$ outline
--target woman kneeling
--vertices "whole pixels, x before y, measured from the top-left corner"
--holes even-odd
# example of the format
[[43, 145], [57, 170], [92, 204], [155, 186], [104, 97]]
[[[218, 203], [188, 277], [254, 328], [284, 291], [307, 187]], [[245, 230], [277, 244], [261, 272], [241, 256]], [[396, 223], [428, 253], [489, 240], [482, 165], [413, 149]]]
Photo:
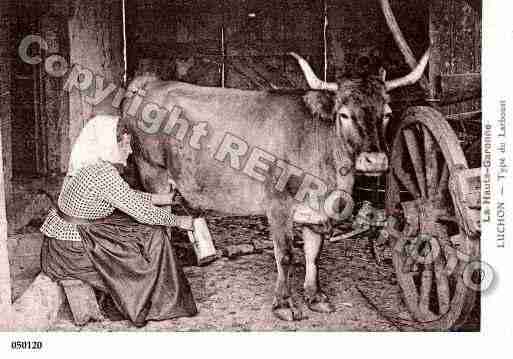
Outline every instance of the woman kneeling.
[[172, 204], [172, 194], [152, 194], [132, 190], [120, 175], [117, 169], [126, 165], [126, 161], [131, 152], [130, 135], [124, 132], [119, 124], [119, 117], [114, 116], [98, 115], [87, 122], [73, 147], [68, 169], [56, 207], [50, 211], [41, 229], [45, 236], [42, 249], [42, 271], [54, 280], [79, 279], [110, 295], [118, 310], [136, 325], [141, 326], [150, 320], [162, 320], [195, 315], [197, 310], [190, 288], [172, 247], [166, 226], [175, 226], [185, 230], [192, 230], [192, 218], [188, 216], [175, 216], [168, 210], [156, 206]]

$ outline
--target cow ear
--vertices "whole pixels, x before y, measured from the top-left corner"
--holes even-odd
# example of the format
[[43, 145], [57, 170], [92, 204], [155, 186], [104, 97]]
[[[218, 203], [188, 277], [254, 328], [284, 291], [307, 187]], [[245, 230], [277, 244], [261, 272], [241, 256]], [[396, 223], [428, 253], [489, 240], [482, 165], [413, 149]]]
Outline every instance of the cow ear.
[[332, 119], [333, 114], [334, 110], [335, 98], [335, 94], [331, 92], [327, 91], [308, 91], [303, 97], [305, 104], [309, 110], [312, 114], [312, 115], [321, 117], [323, 119], [328, 120]]

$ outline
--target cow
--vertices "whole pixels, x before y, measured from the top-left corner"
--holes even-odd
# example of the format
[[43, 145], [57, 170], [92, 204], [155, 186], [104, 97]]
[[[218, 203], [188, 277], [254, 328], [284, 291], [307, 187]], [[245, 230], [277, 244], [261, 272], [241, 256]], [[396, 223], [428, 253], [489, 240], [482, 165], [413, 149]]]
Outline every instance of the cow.
[[360, 172], [372, 175], [386, 170], [386, 156], [383, 152], [383, 134], [390, 108], [388, 92], [395, 88], [415, 83], [422, 75], [429, 58], [429, 49], [413, 71], [404, 77], [387, 81], [384, 75], [342, 79], [337, 82], [326, 82], [319, 79], [306, 60], [293, 52], [311, 89], [290, 91], [280, 90], [256, 91], [198, 86], [182, 82], [163, 81], [150, 76], [134, 78], [127, 88], [127, 101], [123, 104], [122, 117], [132, 134], [133, 154], [144, 188], [151, 192], [168, 192], [170, 178], [187, 202], [198, 208], [238, 215], [266, 215], [274, 248], [277, 271], [272, 312], [282, 320], [299, 320], [303, 318], [302, 311], [292, 298], [289, 278], [292, 262], [293, 221], [309, 222], [302, 226], [305, 261], [304, 300], [311, 311], [331, 313], [335, 309], [318, 284], [318, 260], [328, 224], [341, 217], [340, 209], [352, 201], [346, 194], [352, 194], [355, 173]]

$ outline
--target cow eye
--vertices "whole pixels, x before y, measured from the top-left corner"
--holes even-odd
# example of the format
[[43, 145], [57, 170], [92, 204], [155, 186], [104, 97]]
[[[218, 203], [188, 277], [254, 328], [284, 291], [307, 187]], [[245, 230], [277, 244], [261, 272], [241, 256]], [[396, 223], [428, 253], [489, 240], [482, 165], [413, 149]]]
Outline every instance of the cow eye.
[[347, 114], [343, 113], [339, 113], [339, 117], [343, 119], [347, 119], [345, 120], [349, 119], [349, 116]]

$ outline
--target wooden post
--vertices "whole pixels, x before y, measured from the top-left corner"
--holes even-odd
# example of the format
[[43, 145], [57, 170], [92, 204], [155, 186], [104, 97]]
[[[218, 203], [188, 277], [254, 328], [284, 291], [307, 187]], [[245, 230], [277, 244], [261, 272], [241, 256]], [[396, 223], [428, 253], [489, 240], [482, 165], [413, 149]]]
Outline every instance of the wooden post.
[[428, 101], [433, 107], [437, 108], [439, 106], [440, 94], [441, 90], [440, 87], [441, 61], [440, 52], [440, 48], [442, 45], [440, 39], [440, 19], [442, 7], [439, 0], [434, 0], [429, 3], [429, 35], [431, 47], [431, 51], [429, 65], [429, 96]]
[[221, 71], [221, 87], [225, 89], [226, 83], [225, 77], [226, 75], [226, 58], [225, 39], [225, 35], [224, 20], [221, 29], [221, 52], [222, 56]]
[[10, 269], [8, 257], [7, 242], [7, 226], [6, 205], [6, 201], [4, 183], [4, 176], [2, 156], [2, 146], [1, 125], [0, 128], [0, 314], [0, 330], [6, 330], [11, 328], [11, 290]]
[[328, 46], [327, 41], [328, 19], [328, 7], [327, 0], [323, 0], [323, 12], [324, 10], [323, 17], [323, 45], [324, 65], [324, 81], [327, 81], [328, 65]]

